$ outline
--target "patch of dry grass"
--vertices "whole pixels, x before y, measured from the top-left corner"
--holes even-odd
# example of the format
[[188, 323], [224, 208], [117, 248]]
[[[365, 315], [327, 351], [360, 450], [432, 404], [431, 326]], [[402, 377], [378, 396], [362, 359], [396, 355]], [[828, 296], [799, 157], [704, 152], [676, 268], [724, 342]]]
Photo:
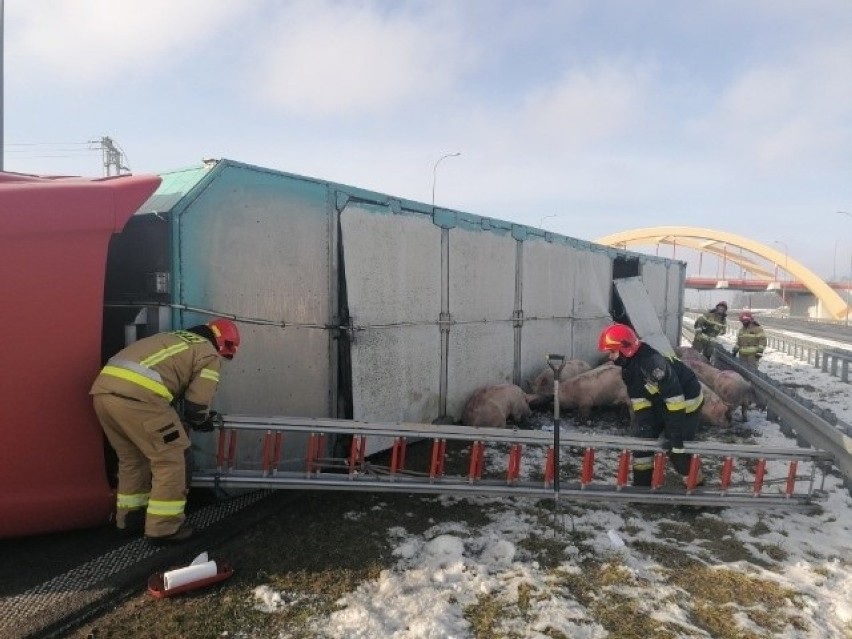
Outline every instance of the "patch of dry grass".
[[[534, 622], [538, 603], [555, 596], [571, 597], [585, 608], [587, 616], [574, 621], [579, 625], [597, 623], [618, 639], [672, 639], [695, 636], [695, 630], [667, 619], [668, 608], [676, 606], [689, 615], [691, 623], [717, 639], [765, 639], [789, 626], [806, 632], [807, 621], [795, 613], [799, 595], [770, 581], [732, 570], [708, 567], [723, 562], [771, 563], [754, 555], [756, 547], [777, 563], [787, 556], [779, 544], [742, 544], [735, 533], [745, 529], [706, 512], [658, 506], [624, 506], [625, 534], [636, 534], [655, 524], [661, 542], [631, 542], [630, 547], [659, 563], [660, 581], [674, 588], [674, 594], [662, 598], [649, 582], [636, 577], [618, 558], [601, 559], [591, 541], [596, 530], [573, 528], [573, 517], [612, 506], [593, 504], [559, 506], [564, 529], [554, 528], [553, 500], [517, 501], [513, 506], [536, 524], [536, 532], [516, 543], [519, 560], [535, 560], [552, 579], [545, 592], [530, 584], [519, 585], [515, 602], [490, 593], [481, 595], [463, 611], [475, 639], [525, 639], [522, 634], [504, 629]], [[337, 610], [339, 599], [397, 563], [387, 531], [396, 526], [413, 535], [423, 533], [439, 522], [458, 522], [459, 534], [474, 533], [490, 521], [488, 510], [497, 506], [393, 494], [306, 492], [290, 507], [210, 553], [230, 560], [237, 570], [233, 578], [214, 588], [160, 601], [141, 593], [72, 635], [73, 639], [207, 639], [211, 637], [278, 639], [283, 633], [294, 639], [315, 639], [311, 621]], [[287, 605], [274, 612], [258, 611], [253, 589], [263, 584], [287, 596]], [[560, 569], [570, 545], [580, 569], [577, 573]], [[768, 522], [760, 521], [748, 531], [755, 538], [773, 532]], [[758, 631], [740, 627], [736, 614], [745, 614]], [[538, 631], [552, 639], [569, 639], [552, 628]], [[454, 462], [462, 469], [466, 463], [465, 450], [458, 450]], [[696, 558], [694, 548], [699, 545], [703, 554]]]

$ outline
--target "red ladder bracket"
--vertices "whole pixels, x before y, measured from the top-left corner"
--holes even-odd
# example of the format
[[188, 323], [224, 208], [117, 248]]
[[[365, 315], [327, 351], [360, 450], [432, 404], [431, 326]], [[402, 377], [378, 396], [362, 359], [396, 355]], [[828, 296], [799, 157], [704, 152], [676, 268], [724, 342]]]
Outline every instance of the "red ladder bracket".
[[553, 482], [554, 474], [554, 449], [552, 446], [548, 448], [546, 459], [544, 478], [544, 487], [549, 488]]
[[275, 435], [274, 442], [273, 457], [271, 461], [271, 469], [273, 476], [278, 473], [282, 452], [283, 433], [281, 432], [276, 432]]
[[701, 472], [701, 461], [698, 454], [693, 454], [690, 460], [690, 464], [688, 474], [686, 480], [686, 490], [687, 494], [691, 493], [697, 485]]
[[476, 480], [480, 479], [483, 471], [484, 463], [484, 442], [477, 440], [472, 443], [471, 447], [471, 451], [468, 478], [469, 483], [472, 483]]
[[234, 470], [235, 466], [236, 451], [237, 441], [237, 431], [232, 429], [229, 433], [230, 437], [229, 436], [228, 455], [227, 457], [228, 461], [228, 471]]
[[392, 478], [398, 471], [400, 471], [404, 469], [406, 446], [406, 437], [395, 437], [393, 444], [391, 458], [390, 474]]
[[509, 459], [507, 469], [507, 484], [513, 484], [518, 479], [520, 472], [520, 466], [523, 447], [522, 445], [516, 443], [511, 446], [509, 455]]
[[631, 455], [630, 451], [625, 449], [620, 454], [616, 482], [617, 489], [621, 490], [627, 483], [630, 475]]
[[319, 467], [322, 465], [318, 463], [320, 456], [325, 446], [325, 434], [321, 433], [310, 433], [306, 453], [306, 477], [310, 477], [315, 472], [319, 473]]
[[762, 458], [757, 460], [755, 471], [755, 477], [753, 489], [754, 495], [757, 496], [761, 493], [765, 476], [767, 461]]
[[795, 489], [795, 485], [797, 470], [798, 463], [795, 459], [790, 462], [788, 473], [785, 491], [785, 496], [789, 498], [793, 493]]
[[356, 473], [358, 468], [362, 466], [364, 459], [366, 444], [366, 436], [358, 435], [353, 435], [351, 441], [349, 461], [349, 475], [351, 479]]
[[271, 430], [267, 430], [264, 436], [264, 439], [262, 453], [262, 476], [267, 477], [271, 471], [273, 449], [273, 439]]
[[734, 462], [734, 458], [727, 456], [724, 460], [721, 472], [721, 478], [720, 487], [723, 495], [726, 495], [731, 482]]
[[656, 490], [662, 486], [665, 480], [666, 458], [666, 454], [661, 452], [656, 452], [654, 458], [654, 463], [652, 477], [652, 489]]
[[430, 469], [430, 480], [442, 477], [444, 474], [444, 466], [446, 447], [446, 440], [442, 439], [434, 439], [432, 445]]
[[583, 458], [581, 476], [581, 489], [586, 487], [593, 480], [594, 471], [595, 449], [591, 448], [587, 448], [584, 454]]

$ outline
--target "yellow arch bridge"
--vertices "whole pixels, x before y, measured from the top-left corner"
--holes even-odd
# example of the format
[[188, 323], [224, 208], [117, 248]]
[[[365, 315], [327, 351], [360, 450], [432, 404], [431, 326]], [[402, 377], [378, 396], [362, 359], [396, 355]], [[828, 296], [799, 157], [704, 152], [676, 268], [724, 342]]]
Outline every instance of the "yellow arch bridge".
[[[626, 249], [640, 245], [661, 244], [671, 245], [674, 259], [677, 246], [716, 256], [722, 263], [722, 276], [718, 278], [689, 278], [687, 283], [696, 288], [718, 287], [723, 280], [728, 287], [746, 290], [770, 290], [785, 289], [791, 292], [807, 290], [819, 301], [818, 315], [838, 319], [848, 318], [852, 307], [828, 283], [799, 262], [789, 257], [787, 252], [782, 252], [748, 238], [727, 232], [704, 228], [672, 226], [665, 226], [623, 231], [594, 240], [597, 244]], [[723, 276], [728, 262], [740, 269], [740, 273], [749, 273], [752, 278], [733, 281]], [[779, 270], [792, 277], [793, 281], [778, 282]]]

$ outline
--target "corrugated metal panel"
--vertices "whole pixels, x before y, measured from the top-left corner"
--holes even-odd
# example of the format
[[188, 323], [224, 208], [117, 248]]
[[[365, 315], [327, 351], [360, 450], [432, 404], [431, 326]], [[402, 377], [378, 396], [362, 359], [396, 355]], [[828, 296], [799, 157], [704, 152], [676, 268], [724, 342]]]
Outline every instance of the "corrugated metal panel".
[[351, 351], [354, 419], [369, 421], [430, 421], [438, 416], [440, 337], [437, 323], [441, 305], [440, 229], [426, 216], [394, 215], [389, 209], [365, 204], [350, 204], [340, 214], [345, 271], [351, 323], [355, 328]]
[[597, 350], [597, 337], [601, 329], [611, 322], [609, 311], [612, 263], [608, 253], [562, 242], [525, 241], [524, 246], [524, 275], [523, 300], [524, 316], [522, 374], [524, 381], [530, 380], [546, 366], [547, 353], [557, 353], [595, 363], [601, 358]]
[[[242, 341], [239, 356], [223, 365], [220, 389], [216, 399], [216, 410], [233, 414], [323, 416], [332, 416], [329, 325], [331, 316], [329, 211], [327, 187], [314, 181], [296, 179], [243, 166], [220, 166], [204, 189], [188, 203], [181, 202], [173, 212], [174, 301], [179, 304], [207, 309], [217, 314], [258, 319], [265, 323], [240, 322]], [[240, 442], [240, 460], [260, 460], [260, 442]], [[211, 317], [182, 311], [175, 314], [177, 327], [206, 322]], [[302, 448], [292, 439], [285, 448], [285, 462], [299, 460]], [[205, 453], [212, 454], [210, 438], [198, 437]]]
[[664, 333], [651, 297], [646, 288], [646, 279], [639, 277], [616, 279], [615, 284], [618, 294], [622, 301], [635, 331], [640, 338], [664, 355], [674, 355], [674, 351], [671, 343]]
[[515, 301], [516, 259], [516, 240], [504, 231], [492, 232], [455, 228], [449, 231], [449, 309], [452, 323], [449, 334], [447, 389], [447, 414], [456, 419], [460, 418], [472, 391], [479, 387], [513, 381], [514, 341], [512, 319]]

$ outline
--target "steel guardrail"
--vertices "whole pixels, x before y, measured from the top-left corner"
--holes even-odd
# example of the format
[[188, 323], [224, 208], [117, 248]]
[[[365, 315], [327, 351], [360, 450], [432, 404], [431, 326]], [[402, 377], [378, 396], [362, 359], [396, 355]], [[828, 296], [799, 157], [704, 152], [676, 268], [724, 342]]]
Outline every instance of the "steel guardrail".
[[852, 491], [852, 426], [839, 418], [831, 411], [820, 407], [808, 400], [802, 398], [792, 390], [787, 389], [764, 373], [748, 369], [740, 364], [732, 354], [716, 343], [714, 355], [726, 368], [734, 370], [750, 382], [758, 395], [767, 408], [767, 415], [778, 418], [785, 434], [795, 436], [815, 448], [828, 452], [831, 456], [834, 464], [843, 475], [846, 488]]

